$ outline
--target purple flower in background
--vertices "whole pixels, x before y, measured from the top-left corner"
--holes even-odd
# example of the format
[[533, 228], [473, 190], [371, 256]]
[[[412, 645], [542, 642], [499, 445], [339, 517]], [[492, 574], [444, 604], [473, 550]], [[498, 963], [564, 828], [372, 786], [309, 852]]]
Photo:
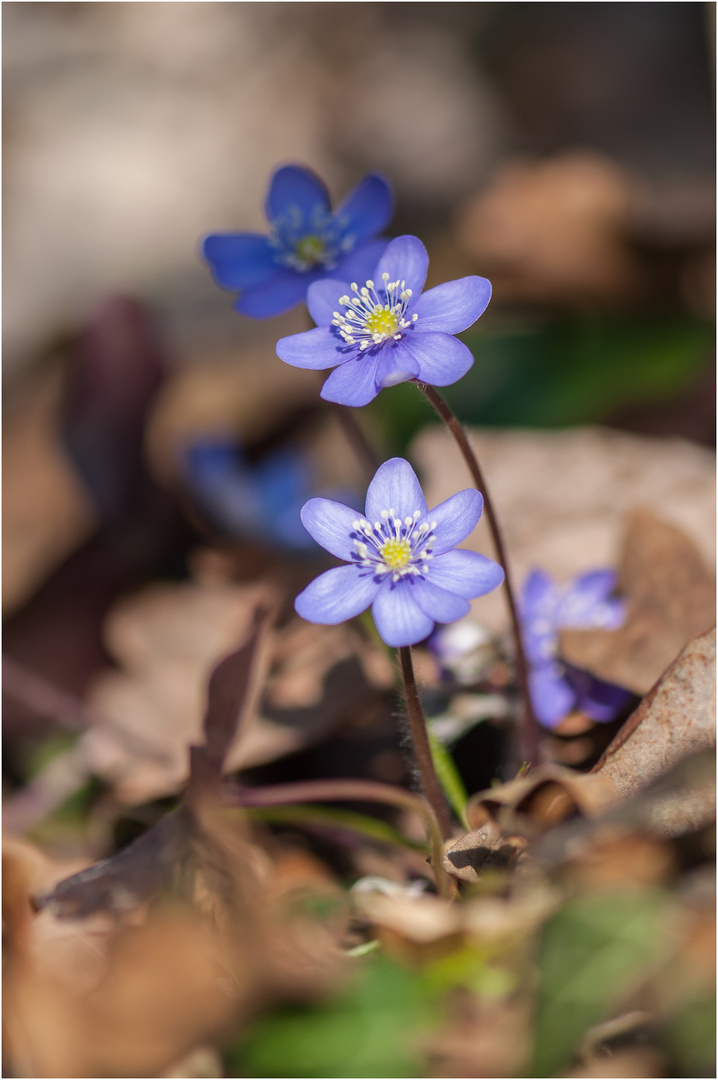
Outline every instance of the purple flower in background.
[[[267, 543], [301, 553], [316, 552], [316, 545], [301, 523], [301, 510], [312, 490], [316, 490], [309, 454], [295, 444], [276, 447], [254, 462], [249, 462], [236, 440], [218, 437], [199, 438], [182, 453], [182, 468], [189, 493], [205, 516], [226, 535], [256, 542]], [[338, 496], [352, 498], [348, 492], [336, 492]]]
[[287, 311], [305, 298], [309, 285], [328, 275], [363, 279], [371, 275], [388, 241], [375, 238], [387, 227], [392, 215], [393, 205], [391, 189], [382, 176], [369, 175], [353, 190], [336, 212], [332, 212], [329, 196], [324, 183], [310, 170], [297, 166], [285, 166], [273, 174], [266, 200], [266, 212], [271, 228], [268, 236], [252, 233], [231, 233], [210, 235], [203, 243], [203, 254], [211, 266], [215, 280], [221, 287], [241, 293], [234, 309], [245, 315], [257, 318], [267, 318]]
[[308, 308], [318, 327], [307, 332], [279, 339], [276, 354], [291, 366], [312, 369], [335, 368], [323, 386], [321, 396], [327, 400], [356, 407], [369, 403], [383, 388], [414, 379], [436, 386], [450, 385], [460, 379], [474, 363], [471, 351], [453, 335], [471, 326], [486, 309], [492, 292], [489, 281], [476, 275], [441, 284], [421, 294], [428, 268], [428, 256], [422, 243], [414, 236], [402, 236], [390, 242], [371, 277], [360, 285], [343, 280], [329, 278], [311, 285], [307, 297]]
[[583, 574], [562, 588], [544, 571], [536, 570], [529, 575], [524, 586], [522, 601], [522, 619], [526, 654], [531, 668], [529, 678], [532, 700], [537, 718], [542, 725], [551, 728], [559, 724], [572, 709], [578, 708], [593, 720], [603, 723], [612, 720], [630, 700], [631, 694], [624, 689], [605, 682], [560, 660], [558, 654], [559, 633], [563, 629], [600, 628], [610, 630], [619, 628], [625, 620], [625, 603], [611, 596], [616, 586], [616, 573], [610, 570], [598, 570]]
[[473, 530], [482, 514], [483, 496], [474, 489], [458, 492], [430, 512], [413, 469], [405, 459], [392, 458], [379, 468], [368, 488], [364, 516], [342, 504], [319, 498], [311, 499], [302, 510], [302, 521], [313, 538], [328, 551], [349, 564], [323, 573], [296, 598], [295, 607], [300, 616], [314, 623], [335, 625], [358, 615], [370, 606], [380, 636], [392, 647], [419, 643], [429, 635], [436, 623], [454, 622], [470, 611], [469, 599], [488, 593], [503, 582], [504, 570], [492, 560], [468, 550], [454, 550]]

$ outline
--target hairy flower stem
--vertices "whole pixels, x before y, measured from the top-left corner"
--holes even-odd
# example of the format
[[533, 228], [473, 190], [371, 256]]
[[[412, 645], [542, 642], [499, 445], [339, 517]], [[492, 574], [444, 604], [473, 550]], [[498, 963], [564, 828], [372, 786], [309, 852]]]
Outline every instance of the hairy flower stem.
[[434, 812], [444, 839], [450, 838], [453, 833], [448, 807], [434, 767], [426, 722], [416, 684], [410, 646], [398, 648], [399, 662], [414, 752], [418, 764], [425, 795]]
[[433, 387], [417, 382], [418, 386], [446, 426], [457, 445], [468, 467], [476, 488], [482, 493], [488, 522], [492, 535], [498, 559], [505, 572], [504, 587], [513, 633], [517, 675], [523, 703], [523, 722], [521, 728], [521, 753], [525, 762], [537, 764], [539, 759], [539, 729], [534, 713], [529, 689], [528, 670], [517, 607], [505, 548], [501, 531], [486, 482], [465, 430], [448, 404]]

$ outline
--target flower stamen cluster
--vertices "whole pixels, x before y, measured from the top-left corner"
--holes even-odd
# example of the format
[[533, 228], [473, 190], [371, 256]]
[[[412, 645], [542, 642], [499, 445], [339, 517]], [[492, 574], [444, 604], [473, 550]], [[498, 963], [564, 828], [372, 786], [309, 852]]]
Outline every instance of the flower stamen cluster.
[[351, 290], [356, 294], [353, 298], [348, 295], [339, 297], [339, 303], [347, 308], [345, 313], [333, 312], [332, 325], [338, 327], [340, 334], [349, 345], [359, 345], [360, 352], [390, 339], [398, 341], [419, 317], [415, 312], [408, 321], [405, 317], [413, 292], [411, 288], [406, 289], [406, 280], [390, 282], [388, 272], [383, 272], [382, 277], [383, 285], [377, 291], [373, 280], [369, 279], [361, 288], [355, 283], [351, 283]]
[[372, 525], [368, 520], [358, 519], [352, 523], [354, 529], [362, 538], [354, 538], [354, 549], [363, 567], [370, 568], [378, 577], [391, 573], [394, 583], [407, 575], [427, 575], [429, 568], [428, 564], [432, 557], [431, 550], [435, 541], [436, 521], [417, 524], [422, 512], [416, 509], [411, 516], [407, 515], [403, 520], [395, 515], [394, 508], [380, 511], [381, 521], [377, 521]]
[[299, 272], [305, 272], [320, 267], [326, 270], [333, 269], [342, 255], [350, 253], [355, 245], [355, 236], [344, 231], [349, 222], [344, 218], [335, 216], [320, 207], [314, 207], [306, 218], [300, 207], [291, 205], [282, 216], [274, 220], [268, 239], [269, 246], [275, 251], [275, 258], [277, 262]]

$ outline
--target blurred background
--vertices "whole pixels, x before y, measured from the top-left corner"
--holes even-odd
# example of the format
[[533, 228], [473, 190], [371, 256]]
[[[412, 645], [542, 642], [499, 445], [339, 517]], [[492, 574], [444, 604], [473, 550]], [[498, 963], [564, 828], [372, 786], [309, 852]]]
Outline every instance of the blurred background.
[[[714, 607], [715, 4], [709, 3], [4, 3], [3, 7], [4, 73], [3, 785], [5, 829], [53, 853], [44, 886], [120, 848], [163, 818], [188, 778], [187, 746], [199, 742], [209, 672], [246, 637], [258, 602], [280, 609], [267, 643], [267, 687], [226, 761], [246, 786], [348, 776], [411, 785], [397, 723], [395, 671], [364, 623], [318, 628], [295, 617], [291, 598], [328, 563], [300, 526], [299, 507], [314, 494], [359, 504], [367, 480], [331, 410], [319, 398], [316, 374], [285, 366], [275, 355], [276, 340], [307, 328], [303, 308], [261, 323], [239, 316], [200, 258], [202, 237], [210, 233], [266, 229], [263, 204], [270, 173], [280, 164], [302, 163], [323, 176], [336, 203], [368, 172], [382, 172], [395, 188], [396, 211], [389, 235], [416, 234], [430, 251], [429, 286], [471, 273], [490, 278], [494, 297], [485, 315], [463, 338], [477, 357], [471, 372], [445, 395], [474, 434], [500, 512], [518, 585], [533, 565], [564, 579], [598, 566], [618, 566], [635, 550], [633, 593], [648, 604], [646, 669], [623, 684], [644, 695]], [[459, 778], [470, 794], [517, 773], [511, 722], [516, 701], [502, 594], [480, 600], [465, 671], [446, 675], [434, 651], [415, 650], [428, 715], [443, 722]], [[433, 505], [467, 484], [466, 471], [415, 386], [386, 389], [358, 418], [381, 457], [408, 453]], [[423, 854], [388, 855], [375, 845], [276, 818], [270, 840], [321, 859], [338, 880], [377, 874], [403, 883], [426, 872]], [[545, 741], [549, 759], [581, 770], [594, 763], [626, 717], [601, 726], [574, 712]], [[515, 1075], [527, 1026], [523, 1013], [505, 1029], [486, 1013], [498, 1059], [484, 1049], [455, 1075]], [[706, 1039], [685, 1038], [690, 1053], [667, 1058], [665, 1075], [713, 1075], [712, 1006], [698, 1014], [686, 996], [685, 1023], [706, 1016]], [[232, 1075], [277, 1076], [296, 1068], [296, 1044], [269, 1031], [270, 1062], [244, 1061]], [[386, 1035], [365, 1045], [394, 1045], [395, 1012], [410, 997], [403, 983], [385, 995], [367, 993]], [[323, 1074], [349, 1069], [357, 1042], [353, 1017]], [[374, 1075], [419, 1075], [414, 1064], [382, 1062]], [[663, 1076], [651, 1062], [635, 1072], [616, 1062], [616, 1075]], [[697, 935], [688, 963], [713, 952]], [[469, 542], [493, 553], [482, 523]], [[114, 1075], [95, 1063], [75, 1075]], [[566, 1025], [563, 1004], [547, 1045]]]
[[[306, 163], [325, 178], [337, 202], [368, 172], [381, 171], [396, 189], [396, 214], [390, 232], [419, 234], [430, 252], [429, 285], [473, 272], [491, 278], [495, 292], [487, 314], [463, 337], [477, 356], [471, 373], [446, 393], [464, 421], [478, 426], [543, 429], [595, 424], [712, 445], [715, 437], [714, 308], [714, 5], [699, 3], [352, 3], [11, 3], [4, 4], [4, 602], [7, 655], [18, 664], [6, 730], [22, 737], [71, 707], [23, 681], [28, 671], [81, 698], [112, 658], [106, 619], [118, 599], [147, 582], [219, 574], [247, 582], [280, 565], [307, 580], [318, 563], [299, 521], [299, 508], [312, 493], [354, 499], [366, 481], [340, 429], [318, 398], [316, 376], [280, 363], [273, 350], [278, 337], [307, 326], [301, 309], [262, 323], [235, 314], [232, 296], [217, 289], [199, 253], [202, 236], [215, 231], [265, 230], [263, 203], [269, 176], [279, 163]], [[583, 483], [589, 502], [575, 509], [577, 540], [547, 502], [524, 548], [526, 494], [548, 485], [530, 479], [531, 448], [519, 465], [500, 447], [493, 466], [519, 571], [540, 559], [564, 575], [615, 556], [615, 542], [587, 543], [587, 516], [616, 519], [644, 496], [648, 460], [671, 487], [648, 499], [676, 510], [676, 524], [691, 526], [710, 561], [712, 546], [703, 489], [684, 477], [675, 450], [643, 452], [641, 469], [624, 464], [629, 444], [615, 444], [612, 478]], [[432, 416], [421, 395], [407, 383], [384, 392], [360, 415], [382, 456], [404, 452]], [[415, 458], [437, 501], [450, 474], [441, 454], [416, 446]], [[690, 458], [705, 482], [712, 465]], [[619, 495], [619, 476], [641, 476]], [[593, 449], [580, 458], [584, 478]]]

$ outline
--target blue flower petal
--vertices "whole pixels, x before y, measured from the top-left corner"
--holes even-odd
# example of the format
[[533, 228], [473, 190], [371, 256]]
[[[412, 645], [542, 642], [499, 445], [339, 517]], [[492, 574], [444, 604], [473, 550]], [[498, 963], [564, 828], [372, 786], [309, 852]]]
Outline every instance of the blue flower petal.
[[325, 625], [335, 625], [354, 617], [370, 606], [382, 584], [368, 571], [361, 571], [355, 566], [342, 566], [327, 571], [311, 582], [295, 599], [295, 609], [299, 615], [309, 621]]
[[576, 701], [576, 694], [561, 674], [561, 668], [553, 663], [532, 669], [529, 673], [529, 685], [533, 707], [537, 719], [544, 726], [550, 728], [556, 727], [572, 709]]
[[413, 309], [419, 316], [417, 329], [424, 331], [435, 331], [456, 334], [470, 327], [484, 313], [491, 297], [491, 283], [486, 279], [475, 275], [441, 284], [423, 293]]
[[309, 288], [307, 294], [307, 305], [310, 314], [317, 326], [324, 327], [332, 325], [335, 310], [343, 314], [343, 306], [339, 304], [339, 298], [346, 295], [350, 292], [350, 285], [347, 281], [328, 278], [313, 283]]
[[543, 570], [535, 569], [529, 575], [525, 582], [522, 595], [523, 607], [526, 617], [537, 615], [543, 618], [555, 618], [555, 613], [560, 597], [560, 591], [553, 579]]
[[412, 304], [417, 301], [425, 282], [429, 259], [424, 245], [414, 236], [404, 235], [391, 241], [376, 267], [374, 280], [379, 288], [383, 273], [389, 273], [389, 281], [406, 281], [406, 289], [411, 289], [413, 293]]
[[504, 569], [497, 563], [483, 555], [464, 549], [458, 549], [437, 556], [428, 563], [428, 578], [434, 584], [465, 599], [472, 599], [486, 594], [499, 586], [504, 580]]
[[379, 391], [376, 381], [377, 356], [360, 354], [353, 357], [336, 368], [325, 382], [319, 396], [331, 402], [356, 407], [364, 406], [374, 399]]
[[409, 462], [401, 458], [392, 458], [382, 464], [368, 487], [366, 499], [366, 517], [372, 524], [380, 519], [382, 510], [394, 510], [396, 516], [402, 519], [413, 514], [418, 508], [423, 516], [427, 513], [427, 505], [420, 484]]
[[316, 279], [318, 275], [301, 274], [293, 270], [285, 270], [257, 286], [247, 289], [239, 298], [235, 305], [235, 310], [247, 316], [255, 318], [267, 318], [281, 314], [289, 310], [305, 298], [308, 286]]
[[319, 177], [310, 170], [299, 166], [287, 166], [278, 170], [273, 174], [266, 200], [265, 207], [268, 219], [273, 223], [295, 209], [299, 211], [305, 221], [318, 212], [326, 214], [330, 211], [330, 201], [327, 189]]
[[566, 589], [559, 602], [556, 618], [558, 626], [578, 628], [600, 627], [607, 629], [616, 629], [622, 625], [625, 619], [625, 605], [623, 601], [609, 598], [617, 583], [617, 574], [612, 570], [597, 570], [582, 575], [573, 581]]
[[305, 504], [301, 512], [301, 519], [304, 526], [317, 543], [338, 558], [351, 562], [356, 556], [352, 535], [355, 531], [353, 524], [361, 515], [349, 507], [325, 498], [314, 498]]
[[416, 329], [409, 333], [398, 343], [410, 351], [419, 364], [418, 380], [429, 385], [440, 386], [450, 385], [462, 378], [474, 363], [474, 356], [465, 344], [449, 334], [436, 332], [421, 333], [420, 323], [416, 323]]
[[377, 385], [384, 389], [414, 379], [419, 373], [419, 364], [408, 347], [404, 347], [404, 341], [385, 343], [380, 348], [376, 376]]
[[314, 370], [321, 370], [343, 364], [347, 358], [347, 348], [342, 340], [327, 327], [318, 327], [309, 331], [281, 338], [277, 341], [276, 348], [277, 356], [286, 363], [292, 366]]
[[385, 239], [377, 239], [358, 244], [353, 251], [338, 259], [331, 271], [333, 277], [360, 284], [376, 277], [377, 265], [387, 248], [389, 242]]
[[483, 496], [474, 489], [465, 489], [447, 499], [429, 512], [428, 519], [436, 523], [435, 533], [436, 539], [432, 552], [435, 556], [448, 552], [468, 536], [476, 526], [481, 516], [483, 505]]
[[463, 617], [470, 611], [470, 606], [467, 600], [438, 586], [431, 581], [421, 578], [415, 578], [411, 584], [415, 601], [424, 613], [436, 622], [445, 623], [454, 622]]
[[270, 245], [267, 237], [249, 233], [210, 234], [203, 242], [203, 255], [211, 265], [215, 281], [223, 288], [236, 290], [258, 285], [269, 279], [282, 274], [282, 267], [276, 262], [274, 249]]
[[424, 640], [431, 632], [435, 622], [422, 611], [414, 599], [409, 581], [405, 578], [395, 583], [385, 580], [372, 605], [372, 612], [378, 632], [387, 645], [398, 647], [412, 645]]
[[390, 186], [380, 175], [370, 174], [363, 179], [347, 197], [335, 214], [345, 233], [360, 241], [383, 231], [390, 222], [393, 211], [393, 198]]

